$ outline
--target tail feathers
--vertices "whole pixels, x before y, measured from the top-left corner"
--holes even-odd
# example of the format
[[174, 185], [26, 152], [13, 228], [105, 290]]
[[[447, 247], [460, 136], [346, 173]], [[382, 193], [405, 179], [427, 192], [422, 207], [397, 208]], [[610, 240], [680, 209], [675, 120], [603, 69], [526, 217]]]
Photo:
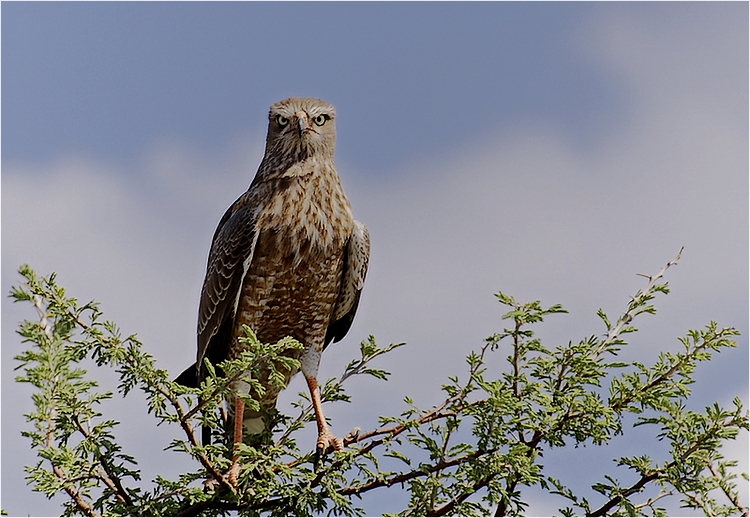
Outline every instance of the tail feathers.
[[[190, 388], [198, 388], [199, 385], [197, 377], [197, 371], [196, 364], [194, 363], [182, 372], [174, 381], [177, 383]], [[205, 446], [211, 444], [211, 428], [203, 425], [202, 430], [202, 444]]]
[[198, 388], [197, 372], [196, 365], [197, 364], [193, 364], [183, 371], [174, 381], [184, 386], [191, 388]]

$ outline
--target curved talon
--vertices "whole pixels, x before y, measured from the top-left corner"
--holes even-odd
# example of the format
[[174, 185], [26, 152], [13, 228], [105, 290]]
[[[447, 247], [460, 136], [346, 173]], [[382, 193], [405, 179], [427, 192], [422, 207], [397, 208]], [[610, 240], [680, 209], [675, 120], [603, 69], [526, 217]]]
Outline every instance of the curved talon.
[[318, 454], [325, 454], [335, 450], [336, 451], [344, 451], [344, 442], [340, 439], [329, 432], [324, 432], [319, 435], [316, 447]]
[[204, 486], [204, 490], [209, 492], [215, 490], [219, 485], [219, 481], [212, 477], [207, 479], [206, 479], [203, 484]]
[[354, 429], [350, 430], [347, 434], [343, 439], [343, 443], [345, 447], [352, 443], [358, 442], [361, 429], [360, 427], [355, 427]]
[[229, 482], [233, 487], [237, 488], [240, 471], [240, 466], [238, 462], [234, 461], [229, 470], [227, 476]]

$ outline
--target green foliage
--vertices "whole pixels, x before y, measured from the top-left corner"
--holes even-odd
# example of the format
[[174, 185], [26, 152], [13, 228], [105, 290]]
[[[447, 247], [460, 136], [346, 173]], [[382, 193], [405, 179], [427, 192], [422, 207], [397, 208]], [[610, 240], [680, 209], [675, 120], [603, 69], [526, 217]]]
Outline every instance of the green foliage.
[[[687, 407], [696, 366], [724, 348], [736, 346], [736, 330], [711, 323], [703, 330], [689, 330], [680, 353], [663, 352], [653, 366], [616, 360], [637, 315], [656, 312], [652, 302], [656, 293], [668, 293], [667, 285], [658, 283], [673, 262], [669, 263], [636, 294], [614, 324], [602, 310], [598, 312], [607, 334], [548, 348], [535, 336], [534, 328], [548, 316], [566, 312], [559, 304], [546, 308], [540, 302], [520, 303], [507, 294], [497, 293], [498, 301], [509, 309], [502, 317], [509, 325], [467, 356], [467, 371], [463, 378], [451, 377], [443, 387], [444, 400], [432, 408], [418, 408], [407, 396], [405, 409], [397, 416], [381, 417], [379, 428], [364, 433], [355, 429], [343, 440], [348, 447], [316, 461], [312, 451], [300, 450], [295, 434], [314, 418], [307, 394], [301, 394], [296, 417], [278, 415], [274, 437], [256, 446], [242, 445], [237, 452], [241, 468], [236, 486], [226, 476], [232, 462], [223, 403], [233, 382], [242, 379], [253, 389], [244, 401], [254, 409], [265, 388], [259, 381], [261, 372], [270, 372], [267, 383], [283, 388], [286, 374], [300, 366], [286, 354], [302, 345], [289, 337], [275, 344], [261, 344], [250, 329], [245, 329], [245, 351], [240, 359], [221, 363], [222, 376], [207, 362], [209, 376], [197, 390], [175, 384], [133, 334], [123, 339], [115, 323], [104, 321], [96, 303], [80, 304], [57, 285], [54, 274], [43, 279], [26, 265], [19, 270], [26, 284], [12, 289], [12, 299], [33, 303], [40, 318], [23, 322], [18, 331], [30, 348], [16, 357], [22, 373], [16, 380], [34, 385], [34, 411], [26, 415], [32, 429], [25, 432], [40, 461], [27, 469], [29, 483], [48, 496], [66, 492], [65, 515], [259, 515], [363, 515], [359, 497], [370, 491], [408, 491], [409, 501], [403, 515], [521, 515], [527, 506], [522, 489], [537, 485], [568, 500], [572, 506], [559, 511], [565, 515], [624, 515], [665, 514], [656, 504], [665, 497], [680, 497], [682, 505], [713, 515], [743, 514], [748, 508], [739, 502], [732, 460], [723, 460], [718, 448], [748, 426], [748, 416], [737, 398], [729, 410], [713, 404], [700, 413]], [[158, 476], [146, 491], [135, 459], [120, 448], [115, 433], [119, 423], [102, 415], [102, 403], [116, 395], [96, 390], [98, 385], [80, 365], [86, 357], [116, 372], [119, 396], [140, 389], [158, 423], [180, 427], [182, 436], [164, 447], [191, 456], [195, 468], [174, 481]], [[625, 433], [624, 417], [635, 413], [635, 425], [654, 428], [654, 440], [669, 443], [668, 457], [658, 461], [645, 456], [621, 457], [615, 464], [626, 484], [607, 474], [584, 498], [544, 472], [543, 452], [566, 444], [607, 446], [615, 435]], [[329, 379], [322, 388], [323, 402], [352, 400], [343, 387], [347, 379], [360, 374], [387, 381], [389, 372], [371, 367], [370, 363], [404, 344], [380, 348], [371, 336], [360, 344], [360, 357], [350, 362], [339, 379]], [[506, 371], [491, 374], [486, 367], [486, 356], [500, 349], [508, 351]], [[212, 428], [218, 441], [203, 447], [195, 433], [201, 425]], [[645, 500], [637, 499], [648, 485], [659, 489], [658, 495]]]

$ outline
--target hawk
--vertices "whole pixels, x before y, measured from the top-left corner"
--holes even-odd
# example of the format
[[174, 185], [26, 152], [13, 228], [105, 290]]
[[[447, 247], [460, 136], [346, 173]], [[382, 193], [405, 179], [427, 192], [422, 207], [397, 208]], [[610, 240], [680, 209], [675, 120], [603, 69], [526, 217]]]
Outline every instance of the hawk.
[[[323, 412], [317, 377], [322, 352], [332, 342], [338, 342], [347, 334], [356, 313], [368, 266], [370, 242], [368, 230], [361, 222], [356, 221], [335, 167], [336, 109], [329, 103], [314, 98], [289, 98], [270, 106], [265, 155], [247, 191], [234, 202], [222, 217], [214, 234], [199, 306], [197, 362], [176, 380], [182, 384], [197, 386], [207, 375], [203, 358], [215, 363], [238, 357], [243, 349], [237, 338], [243, 336], [243, 325], [250, 326], [262, 343], [274, 343], [288, 335], [304, 345], [303, 351], [290, 352], [298, 357], [310, 393], [318, 427], [317, 451], [343, 450], [343, 442], [331, 433]], [[264, 414], [250, 411], [239, 397], [233, 396], [228, 403], [230, 416], [234, 416], [234, 443], [242, 442], [243, 433], [268, 432]], [[279, 392], [269, 388], [260, 400], [262, 409], [274, 409]], [[247, 383], [237, 382], [233, 391], [247, 390]], [[297, 372], [287, 372], [287, 382]]]

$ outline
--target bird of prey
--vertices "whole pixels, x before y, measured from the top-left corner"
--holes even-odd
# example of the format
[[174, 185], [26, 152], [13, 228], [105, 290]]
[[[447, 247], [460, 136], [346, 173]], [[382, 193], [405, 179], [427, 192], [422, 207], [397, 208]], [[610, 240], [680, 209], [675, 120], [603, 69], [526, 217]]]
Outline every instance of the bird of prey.
[[[304, 345], [303, 351], [290, 352], [298, 357], [309, 389], [318, 427], [317, 452], [343, 449], [343, 442], [331, 433], [323, 412], [317, 377], [321, 354], [331, 341], [339, 342], [348, 332], [357, 309], [368, 265], [370, 240], [366, 226], [355, 220], [335, 167], [336, 109], [329, 103], [314, 98], [289, 98], [270, 106], [265, 154], [249, 189], [232, 204], [221, 219], [213, 237], [199, 306], [197, 363], [176, 380], [182, 384], [197, 386], [207, 375], [204, 358], [215, 364], [227, 358], [237, 358], [243, 350], [237, 338], [243, 336], [243, 325], [250, 326], [262, 343], [274, 343], [288, 335]], [[259, 433], [268, 427], [267, 414], [250, 411], [236, 394], [228, 403], [230, 416], [234, 416], [234, 442], [242, 441], [243, 433]], [[267, 386], [267, 392], [260, 398], [261, 410], [275, 408], [278, 392]], [[232, 387], [234, 393], [248, 389], [247, 383], [239, 382]], [[288, 382], [295, 372], [285, 372]]]

